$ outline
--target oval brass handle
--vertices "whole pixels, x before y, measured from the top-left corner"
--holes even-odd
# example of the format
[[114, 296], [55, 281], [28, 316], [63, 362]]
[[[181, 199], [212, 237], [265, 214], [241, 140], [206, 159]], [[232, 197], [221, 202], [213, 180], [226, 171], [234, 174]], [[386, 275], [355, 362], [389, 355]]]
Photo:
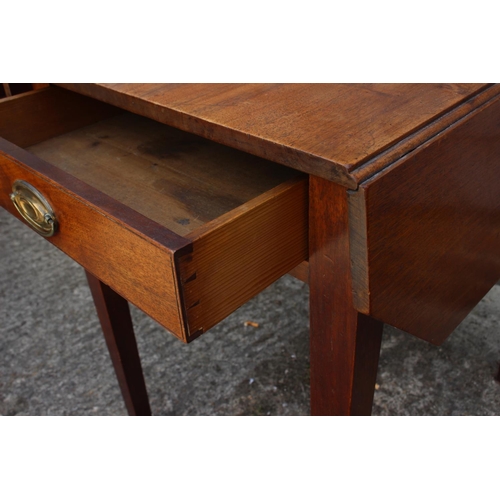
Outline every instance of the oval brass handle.
[[45, 237], [51, 237], [57, 230], [57, 221], [51, 206], [40, 192], [27, 182], [20, 180], [16, 180], [13, 184], [10, 197], [16, 209], [26, 222], [37, 232]]

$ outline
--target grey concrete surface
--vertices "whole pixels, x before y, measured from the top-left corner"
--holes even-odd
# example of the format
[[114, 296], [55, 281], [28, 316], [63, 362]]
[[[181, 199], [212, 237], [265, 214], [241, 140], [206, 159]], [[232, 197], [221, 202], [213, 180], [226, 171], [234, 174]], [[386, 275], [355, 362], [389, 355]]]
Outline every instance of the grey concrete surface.
[[[0, 208], [0, 415], [126, 415], [125, 410], [82, 269], [61, 252]], [[139, 310], [131, 308], [152, 408], [155, 415], [308, 415], [309, 409], [308, 287], [291, 277], [285, 276], [198, 340], [187, 346], [177, 340]], [[390, 327], [385, 328], [373, 413], [377, 415], [500, 415], [500, 385], [494, 379], [500, 359], [500, 287], [496, 285], [447, 341], [440, 347], [435, 347]], [[242, 325], [247, 320], [258, 322], [258, 329]]]

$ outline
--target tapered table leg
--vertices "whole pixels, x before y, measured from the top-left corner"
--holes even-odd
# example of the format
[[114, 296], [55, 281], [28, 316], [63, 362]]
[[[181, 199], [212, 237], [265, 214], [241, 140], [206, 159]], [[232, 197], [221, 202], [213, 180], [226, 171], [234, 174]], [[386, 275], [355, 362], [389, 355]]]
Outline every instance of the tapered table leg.
[[114, 291], [87, 271], [87, 278], [107, 345], [129, 415], [142, 416], [151, 415], [151, 411], [136, 342], [128, 302]]
[[310, 255], [309, 278], [310, 291], [311, 409], [312, 415], [370, 415], [371, 411], [383, 328], [383, 324], [356, 311], [353, 305], [351, 279], [347, 193], [346, 188], [320, 178], [310, 176], [310, 216], [309, 227]]

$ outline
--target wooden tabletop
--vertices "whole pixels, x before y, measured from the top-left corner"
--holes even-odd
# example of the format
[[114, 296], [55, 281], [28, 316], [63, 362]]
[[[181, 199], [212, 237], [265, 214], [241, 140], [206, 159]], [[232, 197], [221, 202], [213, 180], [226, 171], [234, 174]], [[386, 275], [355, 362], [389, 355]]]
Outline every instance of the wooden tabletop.
[[64, 87], [102, 100], [156, 120], [253, 154], [339, 183], [353, 188], [424, 141], [440, 132], [483, 102], [500, 92], [499, 87], [483, 84], [59, 84]]

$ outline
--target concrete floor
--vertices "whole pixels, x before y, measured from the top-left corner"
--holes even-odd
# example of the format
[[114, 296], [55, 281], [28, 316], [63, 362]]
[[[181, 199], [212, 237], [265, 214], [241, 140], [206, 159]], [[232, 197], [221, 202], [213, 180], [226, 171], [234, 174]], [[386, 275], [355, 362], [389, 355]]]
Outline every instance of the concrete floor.
[[[0, 211], [0, 415], [125, 415], [125, 410], [82, 269], [61, 252], [4, 211]], [[309, 415], [308, 287], [287, 275], [199, 339], [186, 347], [136, 308], [132, 312], [153, 412], [157, 415]], [[500, 385], [494, 379], [500, 359], [500, 286], [495, 286], [442, 347], [435, 347], [390, 327], [385, 328], [373, 413], [377, 415], [500, 415]], [[258, 328], [242, 325], [247, 320], [258, 322]]]

